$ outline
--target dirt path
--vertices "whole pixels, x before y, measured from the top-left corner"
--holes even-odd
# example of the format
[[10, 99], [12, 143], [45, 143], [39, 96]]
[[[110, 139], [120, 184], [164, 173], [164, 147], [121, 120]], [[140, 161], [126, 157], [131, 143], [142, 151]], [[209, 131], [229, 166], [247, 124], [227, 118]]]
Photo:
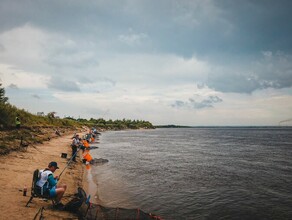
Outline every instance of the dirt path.
[[[45, 208], [43, 214], [46, 219], [78, 219], [76, 215], [68, 212], [53, 210], [51, 206], [51, 202], [45, 202], [35, 197], [29, 207], [24, 207], [29, 199], [31, 190], [32, 174], [35, 169], [45, 169], [50, 161], [56, 161], [60, 169], [55, 172], [55, 175], [59, 175], [67, 163], [68, 159], [61, 158], [61, 153], [68, 153], [69, 158], [71, 154], [71, 150], [70, 146], [72, 134], [57, 138], [36, 146], [29, 146], [27, 150], [22, 152], [13, 152], [8, 155], [0, 156], [0, 219], [10, 220], [11, 219], [15, 220], [20, 219], [33, 219], [36, 214], [41, 207]], [[82, 186], [83, 180], [84, 168], [80, 161], [69, 166], [67, 170], [62, 175], [59, 183], [66, 183], [68, 188], [64, 196], [74, 194], [77, 190], [77, 186]], [[27, 196], [23, 196], [23, 189], [26, 185], [28, 189]], [[66, 198], [61, 201], [66, 203]]]

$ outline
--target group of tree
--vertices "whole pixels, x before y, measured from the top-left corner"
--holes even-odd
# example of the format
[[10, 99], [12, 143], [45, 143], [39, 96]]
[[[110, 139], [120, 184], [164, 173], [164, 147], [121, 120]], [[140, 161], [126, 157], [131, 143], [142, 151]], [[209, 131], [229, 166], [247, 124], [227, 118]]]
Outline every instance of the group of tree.
[[5, 90], [6, 89], [2, 88], [2, 84], [0, 82], [0, 103], [3, 104], [7, 103], [8, 99], [9, 98], [5, 96]]
[[0, 126], [2, 127], [7, 126], [7, 120], [9, 117], [9, 113], [10, 109], [8, 108], [11, 106], [7, 106], [8, 104], [8, 97], [5, 96], [5, 89], [3, 88], [1, 82], [0, 84], [0, 117], [1, 115], [0, 120]]
[[141, 129], [139, 128], [147, 129], [151, 129], [155, 127], [149, 122], [142, 120], [132, 120], [128, 119], [118, 120], [106, 120], [102, 118], [96, 119], [91, 118], [90, 120], [80, 118], [76, 119], [72, 117], [66, 117], [62, 119], [55, 116], [56, 112], [50, 112], [46, 115], [42, 116], [35, 115], [28, 112], [22, 109], [19, 109], [15, 106], [11, 105], [8, 101], [8, 97], [5, 96], [5, 90], [2, 86], [0, 83], [0, 124], [1, 128], [5, 128], [14, 127], [15, 117], [18, 116], [21, 120], [22, 125], [27, 126], [80, 126], [84, 125], [97, 128], [98, 129], [118, 130], [129, 129]]
[[102, 118], [94, 119], [95, 118], [90, 118], [89, 120], [82, 118], [75, 119], [72, 117], [66, 117], [66, 119], [74, 120], [86, 125], [91, 126], [98, 128], [110, 130], [115, 130], [134, 129], [152, 129], [155, 127], [149, 121], [139, 120], [124, 119], [120, 120], [111, 120], [113, 119], [106, 120]]

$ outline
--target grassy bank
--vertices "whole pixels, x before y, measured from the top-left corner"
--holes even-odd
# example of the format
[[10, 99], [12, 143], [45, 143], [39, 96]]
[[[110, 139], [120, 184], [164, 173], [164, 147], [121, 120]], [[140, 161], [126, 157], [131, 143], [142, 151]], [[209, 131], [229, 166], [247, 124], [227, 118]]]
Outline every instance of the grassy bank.
[[[51, 112], [46, 115], [41, 115], [43, 116], [36, 115], [12, 105], [8, 101], [8, 97], [5, 97], [5, 90], [0, 85], [0, 154], [6, 154], [12, 151], [25, 149], [29, 145], [33, 146], [34, 144], [41, 143], [57, 136], [56, 131], [57, 129], [61, 135], [70, 132], [76, 132], [82, 128], [89, 128], [94, 127], [98, 130], [113, 130], [136, 129], [153, 129], [154, 127], [150, 122], [142, 120], [131, 120], [127, 119], [117, 120], [106, 120], [102, 118], [96, 119], [93, 118], [87, 119], [80, 118], [76, 119], [72, 117], [60, 118], [55, 117], [54, 112]], [[16, 116], [21, 120], [20, 128], [16, 128]]]

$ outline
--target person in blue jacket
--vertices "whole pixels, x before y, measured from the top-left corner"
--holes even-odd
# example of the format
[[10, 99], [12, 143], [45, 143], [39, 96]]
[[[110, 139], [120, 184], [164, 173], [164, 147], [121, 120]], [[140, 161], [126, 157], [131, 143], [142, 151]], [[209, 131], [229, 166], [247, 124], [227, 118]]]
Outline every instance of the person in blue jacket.
[[36, 184], [40, 189], [42, 195], [45, 195], [50, 197], [51, 198], [55, 198], [55, 202], [56, 202], [55, 206], [59, 208], [63, 206], [64, 205], [60, 202], [65, 192], [67, 187], [66, 184], [58, 185], [57, 184], [59, 179], [58, 175], [54, 177], [53, 173], [59, 168], [57, 164], [57, 162], [53, 161], [49, 163], [48, 168], [44, 169], [45, 170], [40, 170], [40, 177]]

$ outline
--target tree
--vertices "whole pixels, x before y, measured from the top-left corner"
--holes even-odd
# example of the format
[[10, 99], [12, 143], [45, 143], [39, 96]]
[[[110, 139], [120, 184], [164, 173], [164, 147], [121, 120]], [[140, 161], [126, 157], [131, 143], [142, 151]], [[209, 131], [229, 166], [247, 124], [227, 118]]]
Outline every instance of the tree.
[[49, 112], [47, 115], [48, 118], [55, 118], [55, 116], [56, 112]]
[[5, 89], [1, 87], [2, 85], [0, 82], [0, 103], [4, 104], [8, 101], [8, 97], [5, 97]]

